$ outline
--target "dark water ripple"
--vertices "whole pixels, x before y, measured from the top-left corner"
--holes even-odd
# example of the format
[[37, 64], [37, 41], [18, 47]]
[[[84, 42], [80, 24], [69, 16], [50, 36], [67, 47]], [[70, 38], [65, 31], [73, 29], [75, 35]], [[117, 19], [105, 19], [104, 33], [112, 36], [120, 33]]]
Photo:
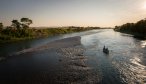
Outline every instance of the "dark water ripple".
[[[132, 37], [131, 35], [115, 32], [111, 30], [108, 30], [103, 32], [85, 36], [82, 37], [82, 43], [87, 50], [85, 53], [90, 59], [91, 63], [90, 65], [94, 67], [96, 69], [101, 69], [96, 72], [97, 73], [99, 73], [101, 82], [99, 83], [104, 84], [141, 84], [146, 83], [146, 70], [145, 61], [146, 57], [145, 53], [146, 41], [144, 40], [139, 40]], [[104, 55], [106, 54], [102, 53], [102, 49], [104, 45], [109, 48], [110, 52], [109, 55]], [[96, 61], [96, 63], [92, 63], [94, 61]], [[92, 59], [93, 58], [95, 59]]]

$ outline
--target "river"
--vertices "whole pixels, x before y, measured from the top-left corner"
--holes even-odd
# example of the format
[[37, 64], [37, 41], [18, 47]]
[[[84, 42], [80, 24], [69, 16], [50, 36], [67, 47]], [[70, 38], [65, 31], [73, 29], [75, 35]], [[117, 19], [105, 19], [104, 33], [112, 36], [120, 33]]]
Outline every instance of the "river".
[[[87, 49], [85, 53], [89, 58], [90, 59], [89, 63], [91, 63], [91, 66], [95, 68], [95, 67], [98, 69], [96, 69], [101, 78], [101, 84], [118, 84], [122, 83], [126, 84], [127, 83], [129, 84], [142, 83], [145, 81], [146, 73], [146, 51], [146, 40], [141, 40], [134, 38], [130, 35], [117, 32], [115, 32], [112, 30], [106, 30], [104, 31], [99, 33], [88, 35], [82, 36], [82, 45]], [[104, 45], [110, 49], [109, 55], [102, 53], [102, 49]]]
[[[2, 57], [9, 56], [14, 53], [24, 49], [30, 48], [43, 45], [49, 42], [65, 38], [77, 36], [81, 36], [81, 45], [85, 48], [84, 55], [87, 56], [88, 60], [87, 62], [89, 66], [93, 68], [94, 69], [94, 73], [99, 75], [98, 76], [100, 81], [99, 84], [141, 84], [146, 83], [146, 40], [142, 40], [134, 38], [130, 35], [117, 32], [116, 32], [111, 29], [102, 29], [98, 30], [93, 30], [82, 32], [75, 33], [62, 35], [49, 37], [50, 38], [45, 38], [37, 39], [22, 41], [6, 44], [4, 44], [0, 45], [0, 56]], [[103, 46], [108, 47], [109, 51], [109, 55], [105, 54], [102, 52]], [[35, 60], [42, 59], [42, 60], [46, 60], [46, 57], [43, 58], [36, 56]], [[0, 64], [1, 69], [2, 68], [5, 67], [5, 62], [4, 64]], [[9, 65], [10, 69], [12, 68], [9, 63], [7, 64], [6, 62], [6, 65]], [[52, 61], [49, 63], [54, 64], [56, 63]], [[14, 66], [12, 62], [14, 61], [11, 61], [12, 65]], [[52, 56], [51, 59], [54, 59]], [[30, 59], [28, 62], [31, 61]], [[1, 75], [3, 74], [1, 73], [0, 73]]]

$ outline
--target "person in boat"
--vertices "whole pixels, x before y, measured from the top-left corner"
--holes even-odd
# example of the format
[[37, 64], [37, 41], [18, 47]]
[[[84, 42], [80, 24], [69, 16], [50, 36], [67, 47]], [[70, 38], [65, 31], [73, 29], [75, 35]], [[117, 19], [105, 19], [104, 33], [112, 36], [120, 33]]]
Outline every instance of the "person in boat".
[[104, 45], [103, 51], [104, 53], [109, 54], [109, 51], [107, 47], [106, 49]]
[[105, 45], [103, 48], [103, 52], [105, 49]]

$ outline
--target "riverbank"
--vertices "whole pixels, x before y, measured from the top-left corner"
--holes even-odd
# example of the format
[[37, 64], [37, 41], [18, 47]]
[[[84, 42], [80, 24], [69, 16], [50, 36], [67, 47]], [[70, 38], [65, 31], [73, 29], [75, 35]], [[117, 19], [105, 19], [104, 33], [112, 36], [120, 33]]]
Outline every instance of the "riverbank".
[[12, 42], [16, 41], [25, 40], [39, 38], [53, 36], [61, 34], [65, 34], [69, 33], [78, 32], [90, 30], [95, 29], [99, 29], [99, 27], [61, 27], [57, 28], [48, 28], [42, 29], [44, 28], [40, 29], [31, 28], [33, 29], [30, 28], [28, 29], [15, 30], [11, 29], [4, 29], [1, 31], [0, 32], [0, 43]]
[[115, 29], [113, 30], [124, 33], [131, 34], [136, 38], [142, 39], [146, 39], [146, 26], [145, 22], [146, 24], [146, 19], [143, 19], [135, 23], [127, 23], [120, 26], [115, 26]]
[[134, 38], [141, 39], [146, 39], [146, 34], [143, 34], [134, 32], [124, 31], [120, 31], [116, 30], [114, 31], [119, 32], [127, 34], [133, 35]]
[[78, 36], [76, 37], [67, 38], [63, 39], [54, 41], [42, 46], [37, 47], [23, 50], [14, 54], [9, 58], [4, 61], [1, 61], [0, 66], [0, 80], [2, 84], [7, 84], [11, 83], [16, 84], [39, 84], [41, 83], [46, 84], [50, 83], [51, 84], [58, 84], [65, 83], [77, 84], [81, 84], [90, 83], [94, 84], [97, 83], [98, 79], [98, 75], [93, 73], [92, 68], [89, 67], [86, 61], [89, 59], [84, 55], [85, 48], [81, 45], [81, 37]]

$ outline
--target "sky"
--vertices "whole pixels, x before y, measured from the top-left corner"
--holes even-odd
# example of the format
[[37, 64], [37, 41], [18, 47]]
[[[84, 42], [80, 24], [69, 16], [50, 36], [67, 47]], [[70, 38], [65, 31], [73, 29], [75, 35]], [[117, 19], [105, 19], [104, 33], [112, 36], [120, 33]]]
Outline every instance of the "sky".
[[11, 25], [11, 21], [14, 19], [20, 20], [21, 18], [25, 17], [30, 18], [33, 22], [34, 23], [30, 26], [37, 27], [43, 27], [70, 26], [89, 26], [108, 27], [113, 27], [117, 25], [121, 25], [128, 22], [135, 22], [142, 19], [146, 18], [146, 0], [0, 0], [0, 22], [1, 22], [6, 26]]

